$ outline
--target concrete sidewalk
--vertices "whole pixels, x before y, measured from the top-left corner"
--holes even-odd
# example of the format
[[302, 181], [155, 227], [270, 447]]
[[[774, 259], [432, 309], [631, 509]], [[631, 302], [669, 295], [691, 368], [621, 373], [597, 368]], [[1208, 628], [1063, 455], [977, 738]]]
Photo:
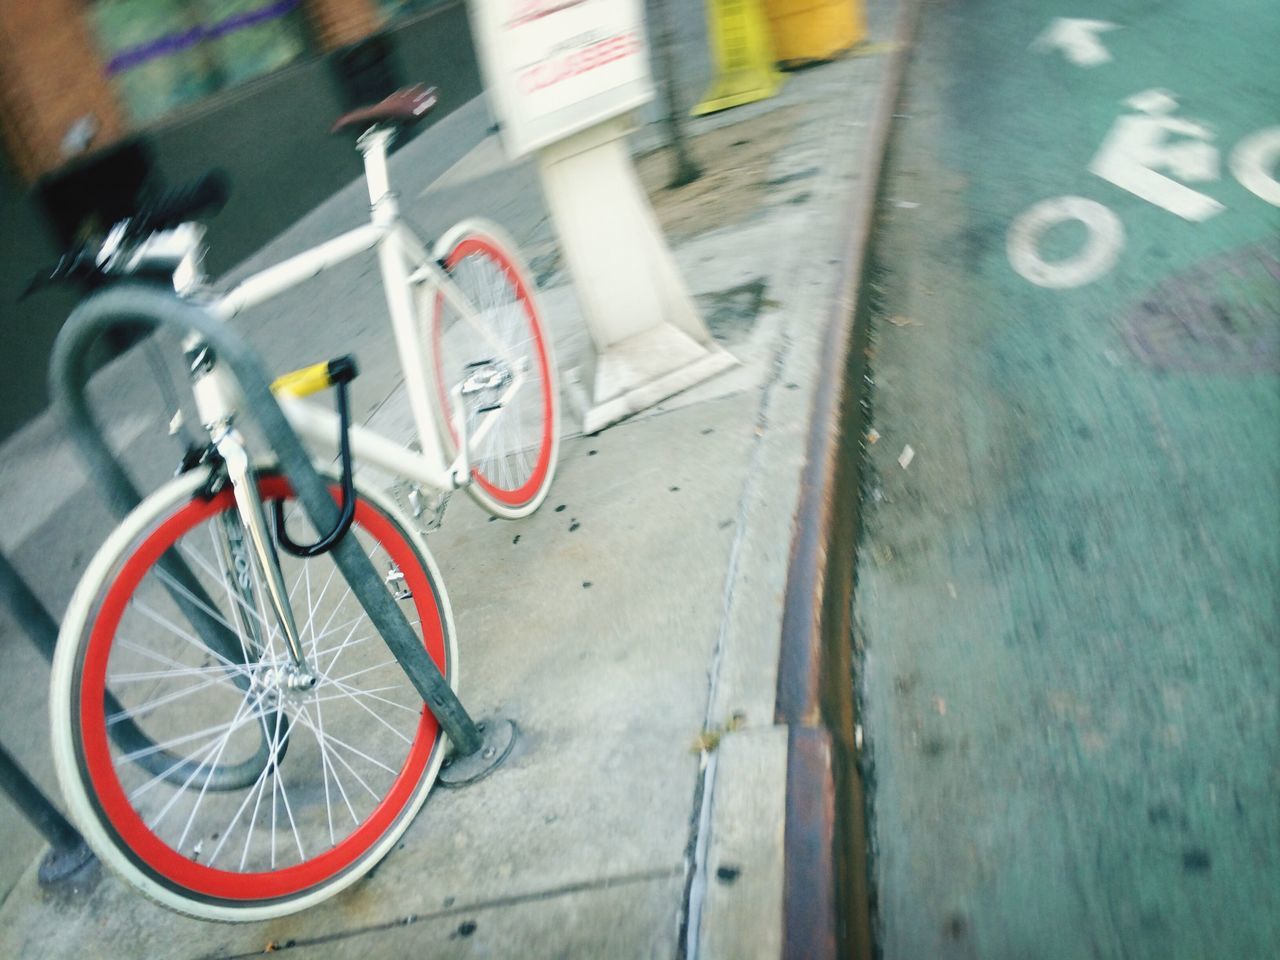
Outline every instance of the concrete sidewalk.
[[[460, 696], [474, 715], [512, 716], [522, 731], [515, 752], [494, 775], [464, 790], [436, 789], [396, 850], [367, 878], [319, 908], [280, 921], [232, 926], [195, 921], [157, 907], [109, 874], [85, 898], [65, 902], [38, 889], [33, 863], [16, 879], [0, 909], [0, 957], [235, 957], [279, 947], [308, 957], [367, 956], [777, 957], [782, 951], [788, 728], [775, 719], [787, 570], [829, 315], [840, 306], [850, 198], [875, 190], [865, 162], [882, 148], [871, 119], [900, 52], [884, 44], [861, 56], [792, 75], [778, 98], [695, 123], [706, 179], [680, 193], [654, 196], [681, 268], [720, 342], [742, 361], [741, 366], [597, 436], [575, 436], [568, 404], [559, 472], [546, 506], [525, 522], [493, 523], [461, 496], [430, 541], [456, 616], [461, 662]], [[410, 218], [430, 237], [464, 215], [489, 216], [514, 235], [537, 275], [561, 370], [572, 368], [585, 346], [580, 318], [530, 164], [509, 165], [490, 138], [441, 175], [429, 159], [442, 138], [485, 128], [484, 110], [473, 104], [406, 146], [393, 157], [393, 177]], [[0, 543], [54, 612], [62, 611], [80, 573], [111, 524], [46, 416], [0, 450]], [[270, 303], [240, 326], [276, 371], [344, 352], [355, 352], [363, 368], [354, 391], [357, 413], [389, 432], [408, 435], [404, 398], [395, 378], [375, 265], [359, 260]], [[175, 462], [153, 377], [141, 356], [115, 364], [95, 384], [118, 448], [128, 448], [142, 482], [153, 487]], [[0, 692], [5, 742], [49, 789], [44, 668], [5, 620]], [[366, 206], [359, 181], [341, 192], [235, 272], [267, 264], [360, 222]], [[873, 42], [892, 37], [899, 4], [869, 3]], [[660, 158], [641, 159], [642, 176], [661, 185]]]

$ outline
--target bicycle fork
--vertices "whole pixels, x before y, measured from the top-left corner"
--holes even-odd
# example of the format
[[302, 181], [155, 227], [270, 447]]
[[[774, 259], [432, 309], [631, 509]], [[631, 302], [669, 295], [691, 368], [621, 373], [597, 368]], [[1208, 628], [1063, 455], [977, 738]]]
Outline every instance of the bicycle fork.
[[248, 455], [238, 431], [226, 424], [213, 434], [213, 443], [225, 466], [239, 514], [253, 552], [253, 557], [264, 580], [271, 607], [284, 639], [293, 667], [280, 680], [291, 690], [309, 690], [315, 686], [318, 678], [307, 662], [273, 539], [268, 529], [267, 520]]
[[[239, 516], [251, 554], [250, 559], [264, 584], [271, 611], [283, 637], [291, 661], [278, 679], [289, 690], [304, 691], [316, 687], [318, 677], [307, 661], [275, 546], [248, 453], [241, 434], [234, 426], [227, 401], [234, 387], [217, 366], [212, 353], [205, 344], [193, 339], [186, 345], [196, 406], [230, 481]], [[248, 613], [257, 607], [252, 589], [240, 591]], [[265, 645], [269, 628], [264, 620], [261, 641]], [[238, 576], [233, 565], [228, 575]]]

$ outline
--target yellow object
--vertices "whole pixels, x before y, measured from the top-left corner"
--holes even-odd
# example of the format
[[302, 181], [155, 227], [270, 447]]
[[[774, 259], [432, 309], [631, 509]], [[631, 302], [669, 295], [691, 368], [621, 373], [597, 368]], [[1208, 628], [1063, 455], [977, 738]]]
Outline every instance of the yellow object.
[[706, 0], [709, 31], [711, 35], [717, 76], [701, 102], [693, 108], [692, 114], [698, 116], [767, 98], [776, 94], [785, 79], [774, 67], [774, 58], [766, 22], [759, 0]]
[[865, 11], [862, 0], [764, 0], [775, 55], [779, 63], [790, 66], [829, 60], [847, 52], [867, 38]]
[[296, 397], [301, 397], [316, 393], [329, 387], [332, 383], [329, 362], [325, 361], [279, 376], [271, 385], [271, 389], [275, 393]]

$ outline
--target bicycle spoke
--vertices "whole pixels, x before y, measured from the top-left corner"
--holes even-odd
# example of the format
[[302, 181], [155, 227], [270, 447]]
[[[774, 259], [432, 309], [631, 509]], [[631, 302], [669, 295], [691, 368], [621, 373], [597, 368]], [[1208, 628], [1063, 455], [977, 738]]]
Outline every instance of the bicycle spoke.
[[149, 619], [161, 626], [168, 628], [174, 636], [185, 641], [203, 653], [208, 653], [216, 657], [229, 667], [234, 669], [238, 666], [229, 659], [182, 629], [135, 597], [130, 601], [130, 607], [137, 610]]
[[397, 737], [407, 744], [412, 744], [412, 739], [406, 736], [398, 729], [361, 700], [348, 696], [348, 699], [364, 710]]
[[[280, 728], [283, 716], [283, 711], [277, 711], [273, 733], [270, 738], [269, 762], [264, 769], [264, 773], [270, 771], [273, 783], [279, 777], [278, 765], [281, 745], [293, 731], [293, 724], [289, 725], [283, 740], [280, 735]], [[239, 869], [244, 870], [263, 795], [265, 791], [265, 779], [262, 779], [258, 790], [258, 794], [249, 823]], [[274, 837], [272, 843], [272, 864], [274, 867]]]
[[275, 779], [279, 782], [280, 794], [282, 801], [298, 851], [300, 861], [306, 860], [306, 856], [293, 814], [292, 807], [289, 802], [287, 788], [283, 777], [278, 772]]
[[[167, 751], [171, 747], [208, 736], [216, 736], [220, 731], [229, 735], [238, 724], [234, 716], [232, 721], [169, 741], [162, 744], [154, 744], [150, 747], [130, 754], [123, 754], [119, 759], [131, 762], [141, 757]], [[129, 796], [131, 802], [140, 798], [160, 782], [166, 780], [169, 775], [185, 764], [192, 762], [198, 754], [209, 749], [209, 744], [192, 753], [180, 758], [159, 774], [155, 775], [139, 787], [134, 789]], [[256, 708], [261, 701], [259, 697], [252, 709]], [[252, 722], [253, 717], [247, 719]]]
[[189, 696], [199, 691], [220, 683], [225, 683], [222, 677], [213, 677], [204, 680], [194, 685], [171, 692], [148, 702], [106, 716], [106, 722], [109, 727], [127, 719], [133, 719], [148, 714], [160, 707]]
[[[221, 831], [219, 842], [210, 856], [208, 865], [212, 866], [222, 848], [233, 833], [235, 826], [250, 802], [256, 795], [259, 801], [265, 786], [266, 778], [274, 769], [275, 756], [271, 755], [254, 781], [249, 787], [244, 798], [224, 830]], [[257, 713], [256, 718], [261, 725], [264, 738], [271, 740], [264, 713]], [[280, 743], [286, 743], [292, 731], [291, 726]], [[277, 729], [280, 721], [281, 712], [277, 710], [276, 715]], [[251, 821], [257, 818], [257, 803]], [[243, 869], [243, 858], [239, 869]]]
[[315, 656], [315, 649], [320, 639], [325, 636], [330, 625], [340, 609], [340, 603], [350, 591], [349, 587], [344, 596], [339, 598], [324, 625], [317, 632], [314, 626], [316, 615], [338, 570], [336, 564], [331, 567], [329, 574], [313, 606], [309, 602], [309, 611], [307, 621], [312, 637], [312, 655]]
[[349, 632], [347, 637], [342, 644], [338, 646], [327, 668], [323, 670], [323, 675], [327, 675], [332, 672], [339, 658], [346, 649], [351, 645], [350, 640], [351, 636], [356, 632], [356, 626], [360, 626], [358, 621]]
[[[125, 638], [117, 636], [116, 646], [126, 649], [159, 663], [166, 664], [178, 670], [186, 669], [186, 665], [179, 662]], [[227, 672], [232, 675], [237, 674], [247, 676], [250, 672], [245, 665], [232, 664], [228, 660], [222, 665], [211, 665], [210, 668]], [[216, 655], [214, 652], [202, 647], [202, 652], [208, 655]]]
[[[353, 825], [358, 825], [360, 820], [347, 793], [336, 768], [333, 764], [327, 745], [323, 736], [323, 727], [322, 722], [319, 726], [320, 735], [316, 737], [321, 750], [323, 760], [328, 766], [332, 774], [334, 782], [340, 793], [351, 817]], [[321, 711], [317, 706], [317, 718], [319, 721]]]
[[[211, 771], [220, 758], [232, 735], [241, 723], [246, 698], [238, 708], [227, 731], [218, 742], [212, 745], [216, 750], [206, 749], [206, 755], [186, 779], [160, 811], [147, 825], [154, 831], [164, 819], [192, 782], [209, 763]], [[204, 795], [210, 778], [206, 777], [200, 793], [200, 800]], [[182, 836], [176, 845], [180, 849], [188, 831], [184, 829]]]
[[[397, 775], [397, 771], [360, 750], [331, 734], [323, 734], [329, 744], [339, 746], [360, 758], [394, 776]], [[355, 775], [355, 771], [350, 767], [340, 754], [335, 752], [334, 754]], [[365, 786], [376, 799], [380, 799], [364, 781], [356, 775], [363, 786]], [[311, 729], [319, 735], [312, 724]]]
[[[230, 722], [215, 725], [195, 732], [182, 735], [160, 743], [153, 743], [151, 746], [119, 755], [122, 761], [134, 762], [144, 757], [167, 751], [174, 747], [205, 737], [217, 735], [229, 726]], [[260, 694], [256, 701], [261, 702]]]
[[174, 662], [172, 669], [111, 674], [106, 677], [109, 684], [126, 684], [154, 680], [160, 680], [178, 677], [207, 676], [214, 675], [232, 689], [239, 689], [225, 679], [227, 668], [221, 665], [213, 665], [194, 667], [183, 666]]
[[[316, 737], [320, 752], [321, 770], [325, 801], [325, 810], [331, 847], [336, 844], [336, 840], [333, 821], [332, 800], [329, 787], [329, 763], [327, 755], [327, 747], [323, 740], [323, 726], [322, 711], [319, 698], [313, 701], [316, 711], [316, 728], [321, 731], [321, 735]], [[303, 708], [298, 712], [305, 713], [307, 709]]]
[[[180, 550], [210, 576], [221, 580], [229, 600], [237, 604], [246, 612], [256, 618], [263, 627], [269, 627], [268, 622], [259, 611], [248, 605], [242, 596], [231, 588], [229, 573], [225, 577], [221, 569], [221, 563], [217, 570], [197, 551], [184, 541], [179, 546]], [[211, 617], [228, 629], [235, 631], [243, 647], [244, 639], [237, 628], [193, 595], [165, 571], [159, 569], [158, 574], [167, 579], [170, 585], [182, 592], [187, 598]]]
[[338, 701], [352, 697], [365, 697], [409, 712], [415, 715], [420, 714], [421, 704], [417, 707], [410, 706], [398, 703], [383, 697], [377, 696], [379, 692], [401, 691], [405, 689], [405, 685], [391, 685], [368, 690], [340, 685], [342, 692], [338, 694], [314, 698], [313, 702], [321, 703]]
[[[317, 638], [317, 647], [320, 640], [324, 640], [339, 633], [344, 629], [360, 625], [366, 621], [362, 610], [362, 615], [328, 629]], [[341, 644], [334, 646], [315, 650], [313, 655], [319, 657], [325, 656], [338, 650]], [[371, 639], [373, 635], [367, 635], [355, 640], [350, 641], [351, 647]]]
[[398, 661], [393, 657], [392, 659], [368, 666], [336, 678], [330, 678], [326, 677], [327, 682], [338, 683], [366, 674], [374, 670], [385, 667], [394, 665], [398, 665]]

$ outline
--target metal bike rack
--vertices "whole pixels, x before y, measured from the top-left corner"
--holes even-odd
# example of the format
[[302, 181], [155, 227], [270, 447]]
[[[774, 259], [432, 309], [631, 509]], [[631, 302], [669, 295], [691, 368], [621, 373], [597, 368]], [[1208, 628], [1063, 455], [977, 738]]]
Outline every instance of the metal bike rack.
[[[96, 859], [78, 832], [57, 809], [6, 749], [0, 744], [0, 787], [33, 827], [43, 835], [52, 848], [38, 867], [38, 879], [42, 886], [59, 885], [78, 886], [77, 881], [86, 876]], [[27, 633], [46, 660], [51, 660], [57, 636], [57, 627], [53, 619], [4, 554], [0, 552], [0, 600], [10, 608], [19, 624]]]
[[[90, 372], [86, 359], [94, 342], [108, 330], [118, 327], [197, 334], [234, 374], [245, 400], [244, 411], [251, 411], [313, 526], [318, 530], [333, 529], [340, 511], [279, 406], [255, 351], [240, 335], [193, 300], [181, 300], [157, 287], [122, 282], [85, 299], [71, 314], [55, 344], [50, 371], [50, 391], [72, 437], [106, 495], [109, 507], [121, 518], [141, 502], [140, 494], [106, 443], [88, 408], [85, 391]], [[388, 646], [452, 742], [454, 760], [450, 767], [469, 770], [465, 782], [474, 782], [503, 760], [509, 752], [516, 728], [509, 720], [493, 721], [477, 726], [413, 632], [404, 615], [355, 540], [347, 536], [332, 549], [334, 561]], [[189, 570], [179, 573], [193, 585], [196, 579]], [[183, 613], [199, 618], [194, 604]]]
[[41, 886], [61, 885], [80, 886], [75, 881], [86, 874], [97, 860], [78, 832], [53, 805], [4, 747], [0, 745], [0, 787], [30, 823], [45, 837], [51, 848], [38, 866], [38, 879]]

